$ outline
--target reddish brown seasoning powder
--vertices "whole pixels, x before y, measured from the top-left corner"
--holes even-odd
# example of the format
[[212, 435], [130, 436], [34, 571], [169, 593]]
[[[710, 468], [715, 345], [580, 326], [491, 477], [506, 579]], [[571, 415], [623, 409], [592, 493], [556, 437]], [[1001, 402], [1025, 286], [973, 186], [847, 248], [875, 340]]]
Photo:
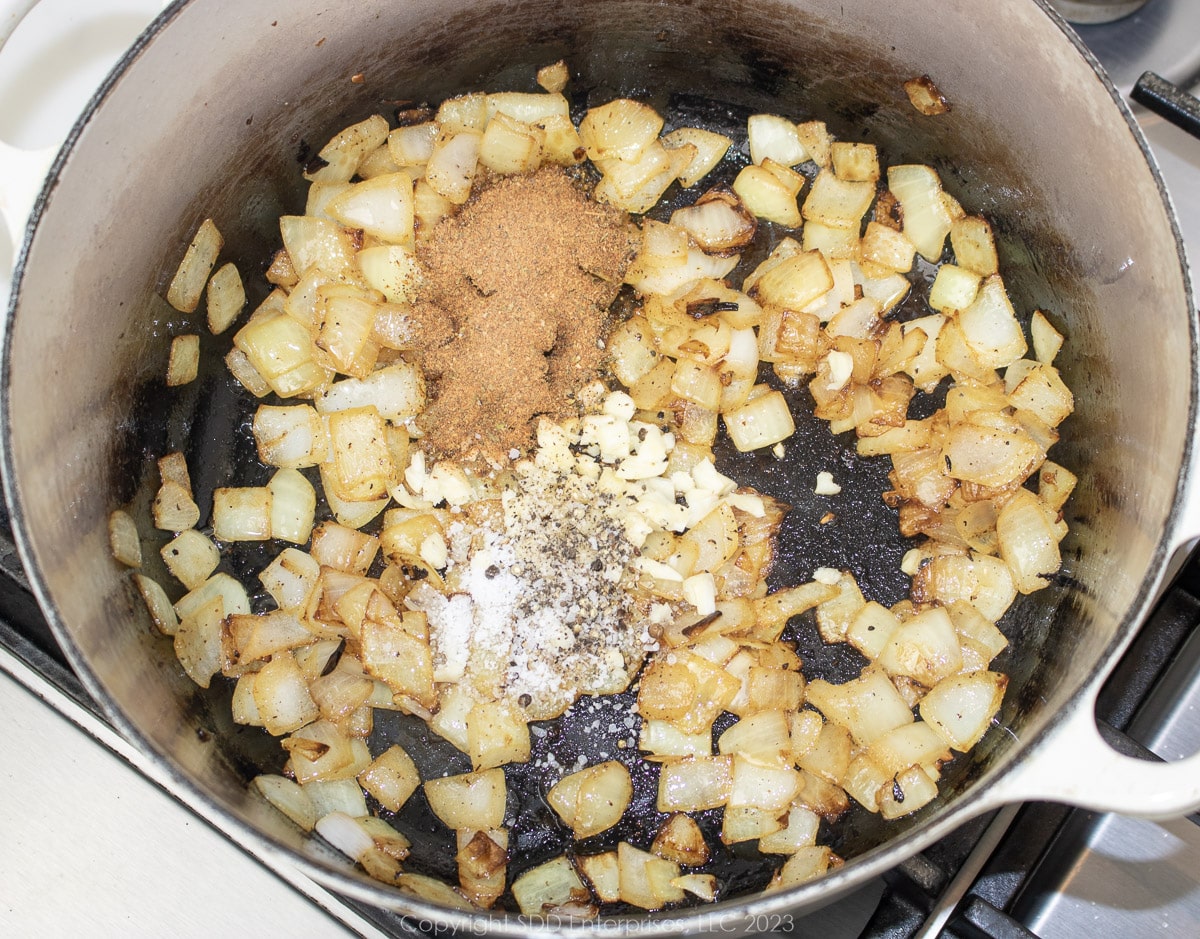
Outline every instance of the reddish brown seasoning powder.
[[593, 202], [578, 184], [560, 167], [547, 167], [531, 175], [500, 178], [483, 189], [454, 216], [443, 220], [417, 251], [424, 280], [413, 310], [423, 341], [418, 351], [431, 388], [431, 403], [419, 420], [431, 454], [470, 460], [480, 457], [503, 464], [512, 449], [526, 450], [532, 442], [538, 415], [559, 419], [571, 413], [571, 394], [596, 375], [602, 358], [607, 312], [617, 294], [635, 245], [635, 232], [625, 212]]

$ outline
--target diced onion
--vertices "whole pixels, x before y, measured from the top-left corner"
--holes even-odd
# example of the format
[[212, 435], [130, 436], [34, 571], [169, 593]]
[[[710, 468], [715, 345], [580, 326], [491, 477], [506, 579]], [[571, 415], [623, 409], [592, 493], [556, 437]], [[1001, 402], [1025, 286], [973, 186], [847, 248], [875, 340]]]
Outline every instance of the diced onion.
[[482, 142], [482, 134], [474, 130], [463, 130], [444, 141], [436, 144], [425, 169], [425, 178], [432, 189], [452, 203], [458, 205], [465, 203], [470, 193], [471, 186], [476, 174], [479, 155]]
[[561, 92], [569, 79], [569, 70], [564, 61], [560, 60], [553, 64], [539, 69], [536, 77], [538, 85], [550, 92], [555, 93]]
[[295, 469], [283, 468], [276, 472], [267, 487], [271, 495], [269, 511], [270, 537], [298, 544], [308, 543], [313, 526], [317, 499], [315, 490], [305, 476]]
[[935, 116], [950, 112], [950, 106], [941, 92], [927, 74], [904, 82], [903, 87], [913, 107], [922, 114], [928, 116]]
[[266, 774], [255, 777], [252, 782], [265, 799], [304, 830], [311, 831], [318, 821], [311, 798], [303, 788], [292, 780], [280, 775]]
[[190, 590], [198, 587], [211, 576], [220, 562], [220, 552], [212, 540], [202, 533], [193, 529], [189, 529], [182, 532], [164, 546], [160, 552], [165, 564], [175, 578]]
[[701, 756], [666, 764], [661, 771], [658, 794], [658, 809], [663, 812], [680, 811], [698, 811], [723, 805], [728, 802], [732, 784], [732, 762], [730, 757], [705, 757]]
[[499, 767], [508, 763], [523, 763], [529, 760], [531, 749], [531, 741], [527, 722], [519, 712], [505, 705], [492, 702], [478, 702], [468, 713], [466, 718], [467, 750], [472, 759], [472, 765], [477, 770]]
[[937, 684], [921, 700], [920, 713], [927, 725], [940, 734], [947, 745], [961, 752], [967, 752], [980, 740], [998, 711], [1007, 682], [1005, 676], [988, 671], [978, 671], [970, 673], [950, 676]]
[[792, 854], [768, 886], [767, 890], [776, 890], [790, 888], [812, 880], [824, 874], [831, 864], [831, 850], [824, 846], [813, 846], [811, 847], [802, 847]]
[[251, 663], [283, 651], [308, 645], [313, 639], [312, 633], [293, 615], [283, 611], [273, 611], [266, 614], [233, 614], [228, 617], [227, 628], [228, 638], [237, 654], [238, 663]]
[[199, 520], [199, 508], [193, 500], [189, 489], [172, 480], [167, 480], [159, 489], [155, 497], [152, 508], [155, 527], [162, 530], [177, 532], [194, 527]]
[[190, 243], [167, 291], [167, 301], [180, 312], [191, 313], [196, 309], [203, 294], [211, 271], [224, 242], [223, 238], [212, 219], [205, 219], [198, 228]]
[[632, 798], [632, 786], [628, 770], [618, 761], [609, 761], [567, 776], [554, 785], [547, 794], [547, 801], [571, 829], [577, 839], [588, 838], [612, 827], [621, 819]]
[[516, 119], [504, 113], [499, 113], [488, 122], [481, 141], [479, 159], [481, 164], [494, 172], [502, 174], [530, 173], [536, 170], [541, 161], [544, 135], [542, 128]]
[[708, 130], [684, 127], [675, 129], [662, 137], [664, 145], [670, 148], [678, 148], [686, 145], [694, 148], [694, 155], [691, 161], [678, 177], [681, 186], [691, 187], [710, 172], [722, 159], [732, 143], [730, 137]]
[[221, 487], [213, 491], [213, 509], [212, 516], [214, 537], [223, 541], [263, 541], [272, 537], [272, 490], [268, 487]]
[[133, 577], [154, 624], [162, 634], [172, 636], [176, 633], [179, 623], [179, 618], [164, 589], [157, 581], [140, 573], [135, 573]]
[[208, 281], [206, 299], [207, 321], [209, 329], [214, 335], [222, 333], [231, 326], [246, 305], [246, 296], [243, 282], [237, 267], [232, 261], [219, 267]]
[[806, 161], [808, 154], [801, 141], [794, 123], [778, 115], [764, 114], [755, 114], [748, 119], [747, 128], [752, 163], [761, 164], [766, 157], [788, 166], [795, 166]]
[[761, 166], [751, 165], [742, 169], [731, 186], [745, 207], [755, 216], [791, 228], [799, 228], [803, 220], [797, 201], [797, 193], [777, 176]]
[[962, 267], [984, 278], [998, 273], [999, 263], [991, 227], [985, 219], [977, 216], [964, 216], [953, 223], [950, 234], [952, 245], [957, 263]]
[[764, 810], [755, 806], [728, 806], [723, 813], [721, 835], [722, 842], [728, 845], [751, 841], [759, 841], [779, 831], [784, 827], [779, 812], [773, 810]]
[[698, 824], [688, 815], [676, 812], [665, 821], [655, 836], [651, 851], [658, 856], [682, 865], [696, 867], [703, 865], [709, 860], [711, 853]]
[[951, 314], [969, 307], [975, 300], [980, 284], [980, 275], [961, 267], [951, 264], [944, 264], [938, 270], [929, 294], [929, 306], [942, 313]]
[[858, 745], [866, 747], [877, 737], [895, 728], [910, 723], [913, 719], [911, 710], [882, 670], [868, 668], [859, 678], [840, 685], [833, 685], [820, 680], [811, 681], [807, 687], [807, 700], [829, 719], [842, 725], [850, 731]]
[[207, 688], [221, 667], [222, 655], [221, 635], [225, 612], [223, 599], [218, 595], [197, 606], [181, 619], [174, 635], [174, 647], [176, 656], [190, 678], [200, 687]]
[[359, 229], [370, 235], [398, 244], [412, 243], [413, 237], [413, 181], [404, 171], [375, 177], [353, 185], [341, 192], [328, 204], [326, 211], [335, 219], [347, 227]]
[[465, 828], [487, 829], [502, 827], [507, 792], [503, 770], [489, 769], [479, 772], [427, 780], [424, 784], [424, 790], [432, 811], [451, 829]]
[[245, 587], [236, 579], [224, 572], [217, 572], [197, 587], [192, 589], [175, 603], [174, 608], [180, 618], [186, 617], [200, 606], [208, 602], [215, 596], [220, 596], [223, 602], [226, 615], [241, 613], [250, 613], [250, 602]]
[[842, 179], [831, 171], [821, 171], [817, 176], [802, 207], [802, 214], [806, 221], [814, 221], [833, 228], [846, 229], [856, 229], [874, 198], [874, 184], [868, 181], [861, 182]]
[[599, 900], [604, 903], [614, 903], [620, 901], [619, 866], [617, 852], [614, 850], [595, 855], [576, 856], [576, 862], [580, 871], [587, 879]]
[[1011, 570], [1016, 588], [1022, 593], [1032, 593], [1048, 585], [1050, 576], [1057, 572], [1062, 562], [1057, 539], [1051, 523], [1036, 496], [1026, 490], [1019, 490], [1000, 512], [996, 522], [996, 527], [1001, 557]]
[[585, 892], [583, 885], [570, 861], [563, 855], [525, 872], [513, 882], [511, 890], [521, 912], [525, 916], [540, 917], [552, 910], [570, 902]]
[[656, 139], [663, 125], [663, 120], [650, 106], [628, 99], [617, 99], [589, 110], [579, 125], [580, 135], [592, 160], [616, 159], [634, 163], [646, 148]]
[[670, 883], [680, 875], [679, 866], [672, 861], [657, 857], [622, 841], [618, 845], [619, 892], [622, 901], [647, 910], [656, 910], [666, 905], [683, 899], [683, 891]]
[[790, 755], [791, 745], [790, 728], [784, 710], [765, 710], [744, 718], [724, 732], [718, 740], [718, 749], [721, 754], [739, 754], [769, 765], [779, 765], [785, 756]]
[[165, 383], [168, 387], [175, 387], [187, 384], [195, 380], [198, 374], [200, 351], [199, 336], [194, 334], [179, 335], [173, 339], [170, 348]]
[[913, 722], [888, 732], [875, 739], [868, 750], [870, 755], [889, 775], [896, 776], [910, 766], [935, 764], [949, 760], [951, 755], [941, 735], [933, 728], [922, 720]]
[[831, 163], [835, 174], [842, 180], [862, 182], [876, 182], [880, 177], [880, 170], [878, 162], [877, 149], [874, 144], [844, 141], [834, 141], [830, 146]]
[[879, 797], [880, 814], [886, 819], [892, 819], [913, 813], [933, 800], [937, 795], [937, 787], [920, 766], [913, 766], [898, 774], [891, 785], [885, 784]]
[[877, 661], [889, 674], [909, 676], [927, 687], [960, 670], [962, 664], [958, 638], [949, 615], [944, 608], [934, 608], [922, 612], [904, 621], [892, 632]]
[[738, 201], [722, 198], [700, 199], [692, 206], [676, 210], [671, 217], [671, 223], [685, 229], [704, 250], [711, 252], [725, 252], [743, 247], [750, 242], [756, 231], [754, 216]]
[[259, 575], [260, 581], [281, 610], [294, 611], [305, 609], [318, 581], [320, 570], [320, 564], [309, 555], [294, 548], [286, 548]]
[[310, 405], [279, 406], [261, 405], [256, 412], [253, 423], [253, 430], [260, 460], [265, 464], [281, 467], [300, 468], [317, 465], [326, 460], [328, 452], [328, 437], [325, 425], [316, 411]]
[[353, 818], [365, 818], [369, 813], [361, 788], [354, 779], [343, 779], [330, 781], [319, 780], [306, 783], [302, 787], [311, 799], [318, 819], [333, 812], [341, 812]]
[[804, 806], [793, 805], [788, 812], [787, 823], [782, 829], [760, 839], [758, 847], [763, 853], [793, 854], [803, 848], [814, 846], [819, 831], [820, 817]]
[[111, 553], [115, 560], [129, 567], [140, 567], [142, 558], [141, 551], [141, 541], [136, 524], [131, 515], [123, 510], [115, 510], [109, 514], [108, 522], [109, 544]]
[[254, 700], [264, 724], [269, 733], [280, 735], [299, 729], [317, 718], [319, 711], [308, 690], [307, 683], [290, 651], [274, 655], [257, 674], [254, 685]]
[[388, 810], [397, 813], [420, 784], [418, 769], [406, 752], [398, 745], [392, 745], [359, 774], [358, 780], [367, 791]]
[[772, 391], [724, 415], [726, 427], [736, 448], [741, 451], [753, 450], [785, 440], [795, 432], [795, 425], [786, 401], [780, 392]]
[[902, 207], [904, 220], [903, 231], [924, 258], [932, 262], [939, 261], [952, 226], [952, 220], [941, 198], [941, 183], [935, 171], [926, 166], [909, 164], [890, 166], [887, 173], [888, 186]]
[[714, 901], [718, 895], [719, 882], [713, 874], [697, 874], [693, 873], [680, 876], [671, 880], [670, 885], [707, 901]]
[[[639, 750], [659, 766], [657, 808], [668, 815], [647, 852], [624, 841], [599, 855], [559, 857], [519, 875], [510, 888], [522, 915], [560, 919], [595, 918], [602, 902], [656, 910], [694, 898], [715, 899], [725, 886], [697, 868], [713, 853], [691, 813], [719, 810], [721, 841], [787, 857], [768, 889], [800, 885], [842, 862], [815, 839], [853, 801], [888, 820], [911, 814], [936, 799], [943, 763], [978, 743], [998, 713], [1007, 679], [988, 670], [1008, 641], [996, 624], [1019, 594], [1043, 588], [1057, 572], [1074, 475], [1046, 459], [1075, 403], [1054, 362], [1064, 338], [1041, 310], [1031, 317], [1031, 357], [1021, 319], [1001, 280], [996, 239], [987, 220], [967, 213], [928, 165], [881, 166], [874, 145], [833, 139], [824, 123], [756, 113], [746, 127], [751, 164], [661, 221], [645, 218], [625, 276], [634, 309], [604, 337], [606, 367], [621, 389], [595, 381], [577, 390], [578, 417], [538, 420], [536, 450], [511, 452], [512, 474], [495, 478], [425, 447], [423, 248], [434, 231], [492, 178], [590, 161], [600, 178], [589, 197], [634, 214], [649, 213], [672, 186], [693, 187], [725, 157], [732, 139], [693, 127], [669, 132], [654, 107], [625, 98], [590, 108], [576, 128], [561, 61], [538, 72], [542, 92], [471, 93], [398, 112], [396, 131], [378, 114], [338, 132], [309, 164], [305, 215], [284, 216], [264, 280], [274, 288], [239, 326], [225, 364], [251, 396], [291, 399], [257, 408], [252, 429], [267, 485], [215, 488], [206, 530], [182, 453], [164, 456], [152, 509], [166, 566], [188, 592], [173, 606], [156, 580], [132, 574], [153, 620], [194, 682], [206, 688], [218, 673], [233, 681], [232, 720], [283, 737], [287, 775], [258, 777], [254, 787], [302, 828], [315, 830], [374, 878], [433, 903], [463, 909], [491, 908], [506, 890], [509, 843], [505, 765], [529, 761], [551, 710], [500, 691], [517, 658], [504, 636], [480, 658], [465, 639], [486, 605], [505, 607], [517, 566], [490, 541], [511, 510], [508, 482], [548, 473], [590, 485], [633, 555], [616, 565], [603, 544], [590, 569], [631, 594], [631, 623], [648, 651], [609, 648], [589, 693], [609, 694], [638, 679]], [[713, 451], [722, 421], [735, 448], [781, 459], [795, 428], [789, 396], [808, 393], [833, 434], [855, 433], [859, 455], [891, 457], [885, 503], [897, 511], [902, 536], [921, 538], [902, 560], [911, 595], [889, 609], [866, 597], [850, 571], [818, 566], [811, 582], [767, 591], [785, 506], [716, 470]], [[545, 799], [577, 840], [612, 832], [635, 799], [625, 761], [607, 760], [562, 776]], [[241, 319], [247, 292], [232, 262], [209, 277], [223, 245], [211, 219], [198, 230], [167, 297], [189, 313], [207, 289], [209, 331], [218, 335]], [[410, 842], [368, 808], [400, 813], [420, 785], [431, 812], [454, 832], [458, 887], [403, 870]], [[375, 708], [412, 714], [469, 758], [473, 772], [426, 780], [401, 746], [372, 755]], [[788, 622], [810, 611], [823, 642], [851, 644], [869, 663], [845, 684], [807, 679]], [[222, 542], [268, 540], [291, 542], [259, 574], [266, 610], [218, 566]], [[938, 269], [927, 296], [932, 315], [899, 317], [917, 252]], [[198, 378], [201, 338], [191, 332], [171, 342], [167, 386]], [[137, 526], [120, 510], [109, 519], [112, 556], [131, 567], [141, 563]], [[755, 243], [760, 217], [785, 229], [739, 284], [727, 282]], [[949, 376], [944, 406], [925, 420], [907, 417], [917, 389], [931, 394]], [[925, 77], [905, 84], [915, 104], [944, 111], [940, 94]], [[316, 475], [332, 520], [316, 526]], [[841, 489], [826, 470], [813, 491], [833, 497]]]
[[384, 143], [388, 134], [388, 126], [386, 120], [377, 114], [346, 128], [332, 138], [317, 154], [325, 164], [307, 176], [310, 180], [326, 182], [333, 181], [346, 182], [352, 177], [365, 157]]
[[959, 313], [957, 320], [967, 342], [985, 367], [1003, 368], [1023, 356], [1027, 348], [1027, 344], [1003, 285], [998, 276], [994, 275], [984, 280], [973, 302]]

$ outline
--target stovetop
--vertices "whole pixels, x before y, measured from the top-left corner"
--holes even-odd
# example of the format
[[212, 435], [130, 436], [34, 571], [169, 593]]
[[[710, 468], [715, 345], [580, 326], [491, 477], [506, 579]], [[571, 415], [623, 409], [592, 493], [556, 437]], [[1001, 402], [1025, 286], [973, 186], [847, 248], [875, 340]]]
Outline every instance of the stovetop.
[[[240, 930], [309, 936], [417, 936], [422, 925], [339, 898], [278, 859], [253, 857], [226, 837], [202, 805], [184, 806], [167, 793], [167, 781], [108, 725], [61, 657], [29, 591], [0, 507], [0, 885], [0, 934], [171, 935], [212, 937]], [[1105, 930], [1123, 937], [1200, 934], [1200, 827], [1191, 820], [1154, 823], [1042, 804], [1009, 807], [975, 821], [840, 902], [794, 923], [790, 935], [854, 939], [1075, 937]], [[89, 91], [160, 6], [155, 0], [43, 0], [0, 59], [0, 139], [30, 147], [47, 145], [65, 133]], [[1200, 749], [1200, 559], [1192, 559], [1102, 692], [1096, 714], [1119, 749], [1171, 759]], [[1200, 76], [1200, 4], [1192, 0], [1151, 0], [1139, 13], [1113, 25], [1078, 29], [1125, 93], [1146, 67], [1190, 88]], [[1194, 268], [1200, 268], [1200, 144], [1151, 114], [1138, 113], [1177, 207]]]

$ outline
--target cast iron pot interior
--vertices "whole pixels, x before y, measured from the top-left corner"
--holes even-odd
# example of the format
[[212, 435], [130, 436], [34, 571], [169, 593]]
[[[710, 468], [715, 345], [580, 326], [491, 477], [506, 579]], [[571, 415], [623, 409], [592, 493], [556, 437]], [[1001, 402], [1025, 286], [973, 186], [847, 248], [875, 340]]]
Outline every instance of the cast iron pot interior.
[[[838, 138], [876, 142], [883, 163], [931, 162], [952, 194], [995, 225], [1007, 284], [1019, 311], [1045, 310], [1069, 337], [1060, 364], [1078, 404], [1052, 457], [1079, 473], [1061, 575], [1046, 591], [1021, 599], [1002, 624], [1013, 644], [997, 664], [1012, 677], [1000, 723], [971, 756], [952, 765], [940, 799], [914, 816], [886, 826], [853, 812], [833, 843], [848, 865], [818, 885], [756, 904], [755, 910], [816, 903], [898, 861], [986, 806], [989, 782], [1010, 771], [1119, 650], [1152, 594], [1173, 530], [1194, 405], [1194, 326], [1173, 223], [1135, 131], [1073, 42], [1036, 3], [806, 2], [465, 2], [195, 2], [173, 6], [123, 65], [59, 158], [23, 258], [5, 349], [5, 465], [17, 533], [40, 598], [66, 652], [117, 723], [215, 811], [230, 814], [271, 850], [290, 849], [343, 891], [420, 914], [434, 911], [368, 880], [246, 793], [247, 779], [284, 763], [278, 743], [256, 730], [230, 725], [226, 681], [203, 693], [183, 676], [168, 640], [155, 635], [128, 576], [107, 555], [106, 517], [112, 508], [130, 503], [149, 530], [146, 505], [158, 481], [152, 459], [175, 448], [186, 453], [203, 513], [217, 483], [255, 480], [247, 422], [257, 403], [238, 393], [219, 365], [227, 345], [160, 299], [199, 220], [214, 217], [255, 301], [267, 292], [258, 273], [278, 244], [277, 216], [303, 211], [302, 162], [342, 126], [368, 115], [469, 90], [534, 90], [535, 69], [564, 57], [574, 74], [568, 91], [578, 109], [622, 95], [645, 99], [675, 120], [738, 133], [755, 110], [825, 120]], [[727, 465], [795, 505], [777, 582], [806, 580], [815, 566], [849, 567], [886, 603], [904, 595], [895, 570], [905, 546], [879, 499], [888, 466], [854, 458], [852, 441], [801, 419], [802, 446], [783, 470], [751, 457]], [[167, 392], [162, 383], [169, 337], [198, 329], [213, 365], [191, 387]], [[385, 719], [377, 731], [403, 741], [428, 773], [465, 770], [463, 759], [416, 724]], [[818, 469], [831, 469], [847, 487], [843, 527], [818, 535], [804, 498]], [[417, 868], [453, 874], [451, 837], [421, 816], [419, 801], [406, 818]], [[766, 868], [739, 850], [724, 861], [732, 900], [718, 908], [735, 917], [765, 882]], [[953, 105], [948, 115], [923, 118], [906, 101], [902, 81], [929, 73]], [[817, 673], [848, 678], [856, 663], [820, 645], [810, 624], [799, 623], [800, 653]], [[653, 780], [642, 772], [637, 815], [619, 834], [644, 846], [654, 831]], [[510, 874], [560, 852], [569, 842], [555, 831], [517, 845]], [[272, 554], [234, 553], [225, 565], [248, 576]], [[533, 806], [541, 780], [517, 772], [513, 789]], [[587, 734], [567, 723], [561, 745], [588, 753]], [[717, 173], [729, 178], [746, 156], [736, 153]], [[905, 309], [921, 313], [919, 291]]]

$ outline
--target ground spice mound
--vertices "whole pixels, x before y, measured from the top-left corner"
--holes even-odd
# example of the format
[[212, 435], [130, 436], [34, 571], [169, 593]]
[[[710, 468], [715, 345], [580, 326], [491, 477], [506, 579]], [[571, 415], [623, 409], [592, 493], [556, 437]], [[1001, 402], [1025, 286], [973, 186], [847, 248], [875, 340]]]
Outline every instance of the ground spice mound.
[[423, 279], [413, 310], [425, 340], [418, 352], [430, 386], [430, 403], [420, 420], [426, 447], [434, 455], [505, 463], [513, 449], [528, 450], [539, 414], [560, 420], [572, 411], [572, 393], [598, 374], [608, 313], [634, 249], [634, 230], [625, 212], [592, 201], [581, 186], [561, 167], [547, 167], [531, 175], [499, 178], [481, 190], [457, 214], [442, 221], [416, 252]]

